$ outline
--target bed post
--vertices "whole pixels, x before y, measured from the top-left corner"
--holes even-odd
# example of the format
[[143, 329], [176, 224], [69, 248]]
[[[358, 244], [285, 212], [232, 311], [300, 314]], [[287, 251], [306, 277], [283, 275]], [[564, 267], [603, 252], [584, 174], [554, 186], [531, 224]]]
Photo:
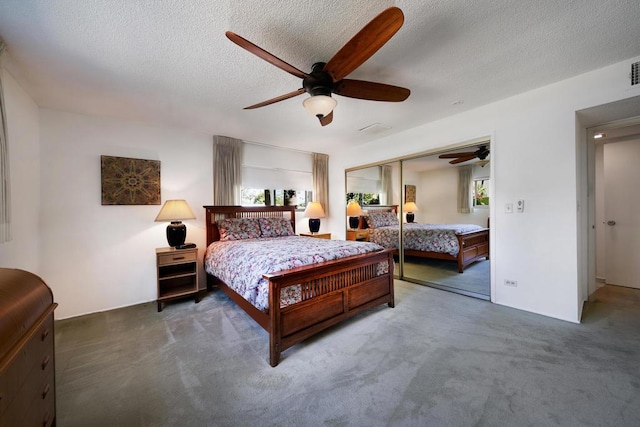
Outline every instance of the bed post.
[[269, 279], [269, 336], [270, 358], [270, 364], [273, 368], [279, 364], [281, 348], [280, 317], [280, 289], [275, 282]]

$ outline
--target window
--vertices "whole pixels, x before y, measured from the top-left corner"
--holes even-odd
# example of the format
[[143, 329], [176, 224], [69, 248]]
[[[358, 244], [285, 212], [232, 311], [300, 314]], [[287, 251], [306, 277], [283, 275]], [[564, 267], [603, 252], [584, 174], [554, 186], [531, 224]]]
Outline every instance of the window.
[[372, 205], [380, 205], [380, 195], [377, 193], [346, 193], [346, 202], [353, 200], [357, 201], [361, 206]]
[[488, 191], [489, 183], [489, 179], [486, 178], [482, 179], [475, 179], [473, 182], [473, 206], [476, 207], [489, 206], [489, 195]]
[[242, 188], [241, 193], [241, 204], [244, 206], [262, 206], [266, 205], [267, 193], [271, 204], [272, 205], [283, 206], [290, 203], [296, 205], [298, 210], [304, 210], [308, 203], [312, 201], [312, 191], [306, 190], [271, 190], [247, 188]]

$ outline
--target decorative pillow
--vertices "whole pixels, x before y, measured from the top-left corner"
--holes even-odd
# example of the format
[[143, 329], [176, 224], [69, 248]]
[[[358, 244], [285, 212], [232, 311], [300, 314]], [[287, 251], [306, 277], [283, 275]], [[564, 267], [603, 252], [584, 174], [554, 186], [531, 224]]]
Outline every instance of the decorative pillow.
[[290, 236], [295, 235], [292, 225], [290, 220], [286, 218], [281, 218], [275, 217], [273, 218], [258, 218], [260, 228], [262, 237], [273, 237]]
[[389, 226], [398, 225], [398, 220], [397, 216], [394, 212], [386, 211], [377, 212], [375, 211], [369, 211], [366, 217], [366, 221], [369, 228], [376, 228], [385, 226]]
[[218, 221], [218, 227], [220, 234], [220, 241], [240, 240], [255, 238], [261, 238], [260, 226], [256, 218], [230, 218]]

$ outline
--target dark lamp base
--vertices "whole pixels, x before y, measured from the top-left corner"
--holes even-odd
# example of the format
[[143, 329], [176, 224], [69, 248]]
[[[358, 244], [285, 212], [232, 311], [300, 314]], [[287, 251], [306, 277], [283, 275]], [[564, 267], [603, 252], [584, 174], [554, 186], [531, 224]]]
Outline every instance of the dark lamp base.
[[316, 233], [319, 231], [320, 227], [320, 223], [321, 223], [320, 219], [309, 219], [309, 229], [311, 233]]
[[415, 217], [414, 213], [408, 212], [406, 215], [406, 219], [408, 223], [413, 223], [415, 218]]
[[356, 229], [360, 226], [359, 225], [360, 218], [356, 216], [352, 217], [349, 217], [349, 225], [351, 229]]
[[169, 246], [174, 247], [184, 244], [186, 237], [186, 226], [180, 221], [172, 221], [167, 227], [166, 233]]

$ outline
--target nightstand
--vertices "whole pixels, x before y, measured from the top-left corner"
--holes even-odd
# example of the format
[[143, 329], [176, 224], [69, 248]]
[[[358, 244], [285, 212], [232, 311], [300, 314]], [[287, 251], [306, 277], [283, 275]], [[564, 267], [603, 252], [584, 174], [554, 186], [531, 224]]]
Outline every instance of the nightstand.
[[197, 304], [199, 301], [198, 280], [197, 257], [197, 248], [182, 249], [178, 250], [172, 247], [156, 248], [157, 274], [157, 306], [158, 312], [162, 311], [164, 302], [168, 300], [190, 296], [194, 296]]
[[355, 230], [347, 230], [347, 240], [362, 241], [369, 241], [369, 230], [367, 229], [357, 229]]
[[311, 237], [316, 238], [327, 239], [331, 239], [331, 233], [300, 233], [300, 236]]

